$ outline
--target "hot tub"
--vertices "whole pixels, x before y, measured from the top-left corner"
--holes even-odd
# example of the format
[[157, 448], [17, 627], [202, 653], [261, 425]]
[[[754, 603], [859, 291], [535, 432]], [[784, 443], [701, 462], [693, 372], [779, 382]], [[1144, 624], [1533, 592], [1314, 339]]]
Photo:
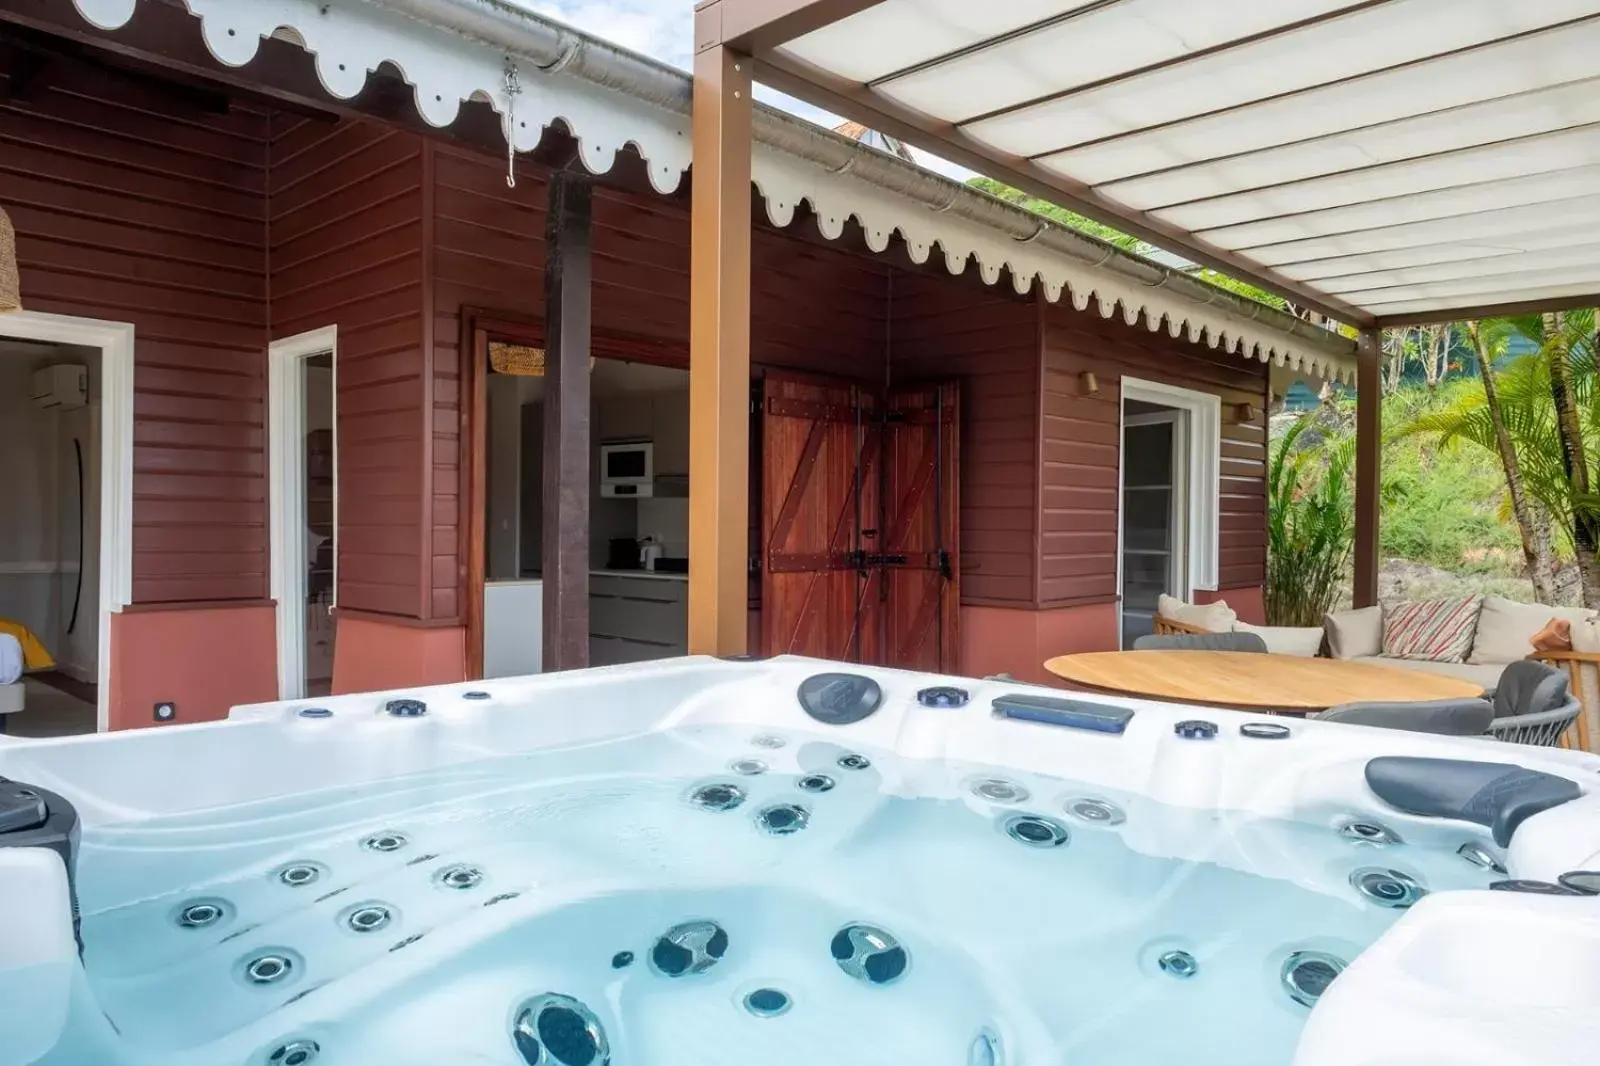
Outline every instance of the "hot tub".
[[235, 708], [227, 722], [66, 740], [6, 741], [0, 752], [0, 986], [0, 1066], [608, 1066], [1132, 1066], [1184, 1062], [1255, 1066], [1477, 1066], [1587, 1062], [1600, 1032], [1600, 884], [1600, 757], [1102, 697], [785, 658], [750, 664], [693, 658], [549, 676]]

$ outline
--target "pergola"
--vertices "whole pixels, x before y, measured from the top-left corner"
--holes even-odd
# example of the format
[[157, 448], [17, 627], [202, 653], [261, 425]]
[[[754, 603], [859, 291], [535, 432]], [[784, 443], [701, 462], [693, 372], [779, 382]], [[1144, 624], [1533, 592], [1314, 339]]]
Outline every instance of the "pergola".
[[1377, 356], [1383, 327], [1596, 305], [1600, 292], [1600, 87], [1591, 59], [1600, 45], [1600, 0], [1274, 0], [1005, 0], [703, 0], [696, 6], [691, 350], [694, 468], [699, 473], [690, 538], [713, 551], [716, 567], [695, 564], [690, 604], [690, 650], [727, 652], [744, 646], [751, 119], [751, 82], [770, 86], [1273, 292], [1359, 330], [1355, 591], [1358, 606], [1377, 596], [1380, 393]]

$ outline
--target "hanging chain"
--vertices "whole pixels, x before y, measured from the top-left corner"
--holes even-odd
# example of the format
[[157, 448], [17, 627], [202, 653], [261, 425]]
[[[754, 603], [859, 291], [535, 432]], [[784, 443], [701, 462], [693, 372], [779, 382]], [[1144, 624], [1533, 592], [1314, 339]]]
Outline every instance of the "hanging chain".
[[509, 188], [516, 188], [515, 165], [515, 132], [516, 128], [515, 107], [516, 98], [523, 92], [517, 67], [508, 60], [504, 73], [504, 89], [507, 101], [506, 113], [507, 169], [506, 183]]

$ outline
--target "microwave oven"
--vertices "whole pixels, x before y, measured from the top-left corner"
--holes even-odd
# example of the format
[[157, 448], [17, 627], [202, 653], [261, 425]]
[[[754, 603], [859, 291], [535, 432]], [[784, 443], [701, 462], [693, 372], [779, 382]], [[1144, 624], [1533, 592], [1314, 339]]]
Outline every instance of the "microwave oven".
[[600, 447], [600, 486], [602, 497], [648, 497], [653, 495], [653, 443], [648, 441], [604, 443]]

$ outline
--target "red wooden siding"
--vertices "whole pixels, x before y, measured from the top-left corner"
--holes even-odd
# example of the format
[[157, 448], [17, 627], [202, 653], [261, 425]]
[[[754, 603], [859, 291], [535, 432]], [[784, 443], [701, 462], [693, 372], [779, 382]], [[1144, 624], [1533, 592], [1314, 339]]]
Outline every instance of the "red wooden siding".
[[[1266, 364], [1135, 327], [1060, 303], [1046, 307], [1044, 322], [1042, 507], [1039, 549], [1040, 606], [1051, 607], [1110, 602], [1116, 596], [1120, 378], [1124, 375], [1218, 394], [1223, 400], [1219, 588], [1259, 587], [1265, 576], [1265, 421], [1268, 381]], [[1251, 424], [1237, 424], [1233, 408], [1246, 402], [1255, 407], [1256, 417]], [[1080, 374], [1090, 370], [1098, 377], [1098, 392], [1087, 393]]]
[[266, 316], [265, 184], [267, 116], [237, 104], [225, 115], [206, 113], [174, 93], [106, 71], [56, 61], [27, 100], [0, 93], [0, 196], [17, 226], [24, 306], [29, 310], [131, 322], [136, 326], [132, 594], [136, 602], [255, 599], [268, 596], [264, 425]]
[[436, 605], [422, 576], [434, 533], [424, 460], [431, 443], [426, 432], [434, 415], [427, 407], [425, 325], [423, 317], [423, 171], [421, 138], [363, 121], [322, 122], [277, 115], [273, 123], [270, 158], [271, 326], [276, 339], [334, 324], [338, 332], [337, 393], [339, 492], [339, 607], [406, 617], [430, 618]]
[[896, 273], [892, 284], [891, 366], [896, 385], [953, 376], [962, 380], [960, 501], [961, 601], [970, 604], [1030, 606], [1035, 600], [1039, 395], [1039, 323], [1037, 306], [968, 276], [959, 279], [929, 274]]

